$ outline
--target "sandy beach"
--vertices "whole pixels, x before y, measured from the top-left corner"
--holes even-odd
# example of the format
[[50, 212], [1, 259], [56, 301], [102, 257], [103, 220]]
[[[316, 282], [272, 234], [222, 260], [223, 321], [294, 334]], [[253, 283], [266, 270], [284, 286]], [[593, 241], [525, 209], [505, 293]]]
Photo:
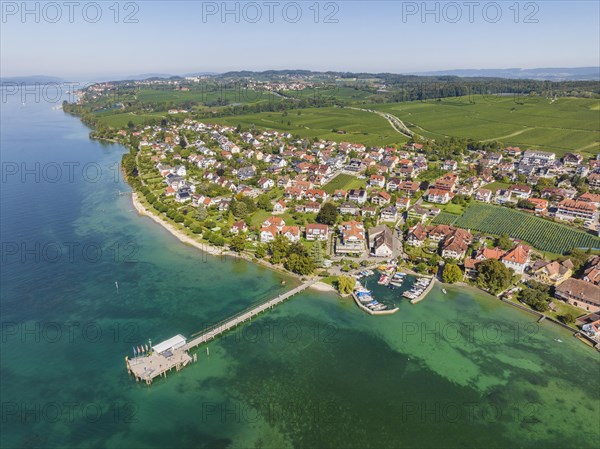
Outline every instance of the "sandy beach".
[[336, 292], [337, 294], [337, 290], [332, 286], [323, 282], [320, 281], [310, 286], [310, 288], [316, 290], [320, 292]]
[[182, 242], [195, 247], [209, 254], [218, 256], [224, 254], [236, 256], [234, 253], [212, 246], [208, 244], [196, 241], [171, 224], [161, 219], [151, 212], [147, 210], [145, 206], [139, 201], [138, 196], [136, 192], [132, 192], [132, 201], [134, 207], [140, 215], [147, 216], [167, 230]]

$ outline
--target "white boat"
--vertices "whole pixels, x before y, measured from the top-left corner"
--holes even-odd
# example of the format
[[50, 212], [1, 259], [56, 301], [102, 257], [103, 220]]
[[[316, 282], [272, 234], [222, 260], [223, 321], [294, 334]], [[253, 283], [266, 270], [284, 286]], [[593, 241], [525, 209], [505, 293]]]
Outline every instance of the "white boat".
[[443, 287], [442, 292], [445, 294], [447, 294], [446, 288], [445, 290]]

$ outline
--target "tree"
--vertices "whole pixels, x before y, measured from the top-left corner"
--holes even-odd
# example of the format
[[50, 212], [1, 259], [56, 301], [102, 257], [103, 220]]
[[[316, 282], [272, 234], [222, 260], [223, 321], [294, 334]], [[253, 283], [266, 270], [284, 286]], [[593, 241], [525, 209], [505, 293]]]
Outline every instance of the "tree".
[[502, 234], [497, 240], [497, 246], [506, 251], [510, 250], [513, 246], [513, 243], [510, 238], [506, 234]]
[[292, 254], [285, 260], [284, 267], [288, 270], [301, 275], [307, 275], [312, 273], [315, 267], [314, 264], [310, 258], [306, 256], [301, 256], [297, 254]]
[[289, 243], [287, 239], [283, 236], [278, 234], [270, 245], [271, 261], [274, 264], [280, 263], [287, 256], [289, 247]]
[[208, 216], [208, 212], [205, 206], [204, 205], [200, 205], [199, 207], [198, 205], [196, 216], [197, 220], [202, 221], [204, 221]]
[[576, 320], [576, 318], [573, 313], [569, 312], [566, 313], [566, 314], [558, 316], [558, 319], [565, 324], [570, 325], [574, 324]]
[[496, 294], [506, 289], [511, 284], [512, 274], [510, 270], [501, 262], [495, 259], [488, 259], [479, 263], [478, 268], [477, 285], [487, 290], [493, 294]]
[[460, 268], [455, 264], [451, 263], [447, 263], [444, 268], [442, 276], [444, 282], [452, 284], [461, 281], [463, 277], [463, 274]]
[[336, 222], [339, 214], [336, 206], [332, 203], [324, 203], [316, 218], [316, 221], [321, 224], [334, 225]]
[[356, 281], [353, 277], [349, 276], [339, 276], [337, 279], [337, 287], [340, 293], [343, 294], [348, 294], [352, 292]]
[[577, 248], [572, 250], [568, 253], [568, 257], [562, 257], [558, 260], [562, 261], [568, 259], [570, 259], [574, 266], [573, 272], [578, 271], [586, 262], [590, 255], [590, 251], [587, 252]]
[[547, 311], [549, 308], [548, 304], [550, 297], [539, 290], [535, 289], [528, 288], [524, 288], [519, 294], [519, 300], [533, 308], [534, 310], [542, 312]]
[[523, 209], [531, 210], [535, 210], [535, 204], [532, 203], [526, 199], [519, 199], [517, 203], [517, 207]]
[[320, 267], [322, 266], [324, 257], [323, 258], [322, 247], [321, 242], [318, 241], [313, 243], [312, 248], [311, 246], [310, 256], [315, 265], [315, 266]]
[[245, 233], [240, 232], [231, 239], [230, 244], [230, 248], [234, 251], [240, 253], [245, 249], [246, 241], [246, 237]]
[[266, 256], [267, 252], [267, 246], [263, 244], [259, 244], [256, 246], [255, 257], [259, 259], [263, 259]]
[[202, 231], [202, 227], [199, 223], [195, 222], [193, 222], [190, 227], [190, 230], [195, 234], [200, 234]]
[[428, 271], [428, 267], [425, 263], [421, 262], [415, 266], [415, 271], [418, 273], [424, 273]]
[[302, 243], [298, 242], [294, 242], [289, 244], [287, 251], [287, 255], [296, 254], [300, 256], [307, 256], [308, 252], [306, 248]]
[[267, 194], [261, 194], [257, 199], [257, 207], [266, 211], [272, 211], [273, 207], [269, 197]]
[[242, 218], [246, 217], [249, 213], [246, 204], [242, 202], [235, 202], [234, 206], [232, 207], [232, 211], [236, 217], [241, 218]]

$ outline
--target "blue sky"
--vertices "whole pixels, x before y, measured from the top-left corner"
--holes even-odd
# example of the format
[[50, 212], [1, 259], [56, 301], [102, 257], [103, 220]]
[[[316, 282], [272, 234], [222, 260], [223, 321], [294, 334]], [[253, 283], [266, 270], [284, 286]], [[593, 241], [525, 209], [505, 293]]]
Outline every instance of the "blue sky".
[[[278, 1], [228, 2], [224, 5], [233, 12], [223, 16], [223, 2], [165, 2], [153, 1], [121, 2], [113, 0], [96, 2], [78, 1], [72, 10], [63, 2], [27, 2], [27, 8], [33, 12], [24, 15], [21, 2], [2, 2], [0, 70], [2, 77], [39, 74], [90, 80], [95, 78], [156, 72], [176, 74], [200, 71], [218, 72], [244, 69], [257, 70], [290, 68], [400, 73], [460, 68], [567, 67], [600, 65], [600, 1], [541, 1], [533, 2], [497, 1], [475, 1], [472, 7], [466, 2], [342, 1], [327, 2], [301, 1], [296, 2]], [[432, 11], [423, 16], [424, 8]]]

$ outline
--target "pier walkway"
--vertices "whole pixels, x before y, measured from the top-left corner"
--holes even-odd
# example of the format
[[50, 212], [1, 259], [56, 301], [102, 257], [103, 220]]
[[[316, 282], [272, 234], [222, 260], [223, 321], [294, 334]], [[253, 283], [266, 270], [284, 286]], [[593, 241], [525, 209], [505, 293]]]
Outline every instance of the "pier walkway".
[[206, 329], [199, 335], [191, 340], [184, 346], [185, 350], [189, 350], [194, 348], [215, 338], [221, 334], [233, 328], [246, 321], [250, 320], [255, 316], [264, 311], [271, 309], [293, 296], [303, 291], [320, 280], [318, 277], [305, 282], [299, 286], [285, 293], [281, 294], [274, 298], [256, 305]]
[[146, 355], [132, 359], [125, 358], [126, 366], [129, 373], [134, 375], [136, 381], [151, 384], [154, 378], [161, 376], [166, 378], [167, 373], [173, 369], [178, 371], [193, 361], [197, 361], [197, 354], [189, 355], [188, 351], [219, 336], [256, 316], [262, 312], [269, 310], [295, 295], [305, 290], [322, 279], [315, 278], [309, 280], [287, 292], [281, 294], [274, 298], [264, 301], [234, 315], [202, 331], [199, 335], [188, 341], [182, 346], [167, 350], [161, 353], [152, 352]]

